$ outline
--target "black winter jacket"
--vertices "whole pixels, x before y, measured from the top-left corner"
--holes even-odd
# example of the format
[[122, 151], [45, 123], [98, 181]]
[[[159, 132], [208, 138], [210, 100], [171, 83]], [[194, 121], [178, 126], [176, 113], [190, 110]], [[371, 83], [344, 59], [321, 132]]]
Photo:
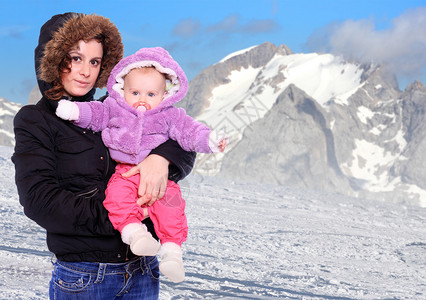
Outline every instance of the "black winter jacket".
[[[108, 214], [102, 203], [105, 197], [104, 193], [109, 179], [114, 171], [115, 163], [109, 156], [108, 150], [103, 144], [100, 133], [80, 128], [67, 121], [63, 121], [55, 115], [57, 102], [43, 98], [35, 105], [24, 106], [17, 114], [14, 121], [16, 144], [12, 160], [15, 164], [16, 180], [20, 201], [27, 216], [47, 230], [47, 243], [49, 250], [62, 260], [75, 261], [120, 262], [132, 256], [127, 245], [122, 242], [119, 232], [114, 229], [108, 218]], [[164, 156], [171, 162], [169, 178], [176, 181], [186, 176], [191, 170], [196, 153], [184, 152], [176, 142], [170, 140], [151, 152]], [[78, 101], [93, 100], [92, 92]], [[152, 224], [149, 219], [145, 221], [154, 235]]]

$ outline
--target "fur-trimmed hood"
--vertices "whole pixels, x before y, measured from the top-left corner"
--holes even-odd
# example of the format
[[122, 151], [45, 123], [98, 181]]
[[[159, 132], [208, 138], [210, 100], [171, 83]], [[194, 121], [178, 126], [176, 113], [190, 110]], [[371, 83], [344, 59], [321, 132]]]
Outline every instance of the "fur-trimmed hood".
[[132, 69], [144, 67], [155, 67], [159, 72], [167, 75], [168, 81], [168, 92], [165, 98], [155, 110], [156, 111], [171, 106], [182, 99], [186, 95], [188, 88], [188, 82], [185, 74], [179, 65], [166, 50], [160, 47], [155, 47], [151, 48], [142, 48], [135, 53], [121, 60], [113, 69], [107, 83], [107, 89], [111, 97], [125, 106], [129, 105], [124, 101], [123, 92], [124, 78]]
[[52, 82], [60, 78], [59, 64], [75, 44], [80, 40], [89, 40], [101, 34], [104, 36], [104, 53], [103, 55], [100, 74], [95, 84], [94, 88], [104, 88], [111, 70], [123, 56], [123, 46], [120, 33], [114, 24], [108, 19], [104, 17], [96, 15], [89, 15], [69, 12], [69, 13], [55, 15], [43, 25], [40, 31], [39, 43], [35, 50], [35, 64], [37, 77], [40, 90], [44, 96], [44, 92], [52, 87]]

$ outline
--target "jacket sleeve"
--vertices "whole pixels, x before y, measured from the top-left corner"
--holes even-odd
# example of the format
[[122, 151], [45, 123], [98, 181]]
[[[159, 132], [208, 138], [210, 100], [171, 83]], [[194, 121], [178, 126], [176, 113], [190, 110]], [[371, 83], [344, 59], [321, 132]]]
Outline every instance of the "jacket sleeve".
[[[114, 235], [114, 230], [108, 219], [108, 214], [102, 203], [103, 193], [98, 193], [90, 198], [79, 196], [72, 192], [61, 188], [56, 170], [54, 137], [46, 119], [35, 106], [26, 106], [19, 111], [14, 120], [14, 127], [16, 143], [12, 160], [15, 165], [15, 178], [21, 205], [23, 205], [25, 214], [49, 232], [67, 235], [81, 235], [85, 236]], [[78, 163], [78, 155], [76, 155], [76, 163]]]
[[109, 97], [103, 102], [98, 101], [82, 102], [75, 102], [79, 108], [79, 120], [72, 122], [77, 126], [84, 128], [90, 129], [93, 131], [98, 132], [103, 130], [107, 127], [110, 117], [110, 106], [111, 102]]
[[169, 112], [171, 113], [168, 118], [169, 130], [169, 137], [172, 139], [177, 141], [182, 148], [188, 151], [194, 151], [200, 153], [212, 153], [212, 152], [209, 146], [209, 142], [210, 128], [204, 124], [193, 119], [192, 117], [188, 116], [183, 108], [174, 108]]

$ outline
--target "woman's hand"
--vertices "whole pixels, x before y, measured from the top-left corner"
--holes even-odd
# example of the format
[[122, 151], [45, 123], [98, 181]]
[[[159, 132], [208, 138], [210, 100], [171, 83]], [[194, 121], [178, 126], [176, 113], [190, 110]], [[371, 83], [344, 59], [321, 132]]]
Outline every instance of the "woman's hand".
[[151, 154], [140, 163], [132, 168], [128, 171], [121, 175], [125, 177], [130, 177], [138, 173], [140, 174], [140, 182], [138, 190], [138, 194], [139, 198], [137, 202], [139, 206], [140, 205], [146, 204], [149, 206], [153, 204], [157, 199], [160, 199], [164, 196], [166, 189], [168, 177], [168, 171], [169, 161], [163, 157], [159, 155], [155, 154]]

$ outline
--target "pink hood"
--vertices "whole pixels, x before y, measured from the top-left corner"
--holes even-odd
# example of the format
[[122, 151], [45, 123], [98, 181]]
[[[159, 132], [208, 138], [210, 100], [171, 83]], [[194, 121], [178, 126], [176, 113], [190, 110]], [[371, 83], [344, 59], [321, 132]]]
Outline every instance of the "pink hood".
[[119, 102], [126, 103], [123, 97], [123, 92], [124, 76], [130, 72], [133, 68], [147, 67], [151, 66], [156, 68], [160, 73], [167, 74], [171, 81], [171, 89], [168, 90], [168, 94], [158, 107], [152, 110], [154, 111], [158, 111], [171, 106], [181, 100], [186, 95], [188, 88], [188, 82], [185, 74], [179, 65], [166, 50], [160, 47], [156, 47], [152, 48], [142, 48], [135, 53], [121, 60], [112, 70], [107, 83], [107, 89], [111, 97], [115, 98]]

